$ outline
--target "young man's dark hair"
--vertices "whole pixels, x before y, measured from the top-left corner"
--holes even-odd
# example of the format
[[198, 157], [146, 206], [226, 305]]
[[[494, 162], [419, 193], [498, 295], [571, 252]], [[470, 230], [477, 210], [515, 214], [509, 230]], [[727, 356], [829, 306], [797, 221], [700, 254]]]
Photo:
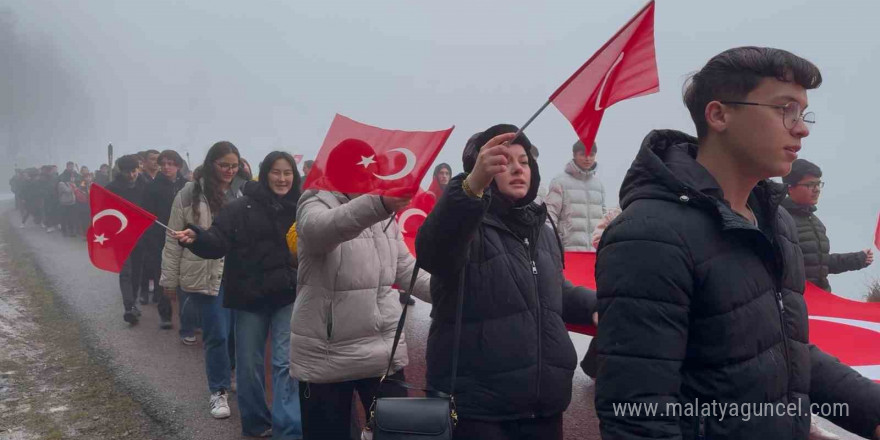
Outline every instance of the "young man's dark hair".
[[[745, 47], [728, 50], [712, 58], [692, 79], [684, 94], [700, 138], [672, 130], [654, 130], [647, 135], [620, 188], [622, 214], [607, 227], [599, 244], [596, 269], [599, 310], [596, 404], [603, 438], [808, 439], [811, 430], [810, 411], [782, 412], [747, 418], [705, 411], [705, 406], [718, 402], [754, 408], [845, 404], [849, 411], [825, 418], [860, 436], [880, 438], [880, 386], [809, 343], [803, 263], [795, 222], [780, 205], [786, 194], [784, 186], [769, 179], [788, 175], [814, 118], [807, 112], [807, 91], [822, 83], [818, 68], [808, 61], [780, 49]], [[646, 407], [656, 405], [660, 410], [652, 417], [616, 411], [629, 404]], [[670, 405], [691, 409], [690, 414], [670, 410]]]
[[822, 178], [822, 171], [817, 165], [804, 159], [798, 159], [793, 162], [791, 172], [782, 179], [784, 184], [790, 187], [790, 186], [795, 185], [802, 180], [805, 176], [810, 175], [818, 178]]
[[161, 152], [158, 157], [157, 162], [161, 165], [162, 161], [169, 160], [172, 162], [178, 167], [182, 167], [184, 161], [178, 152], [169, 149]]
[[[586, 154], [586, 148], [582, 141], [578, 140], [573, 144], [572, 149], [572, 153], [578, 153], [580, 152]], [[597, 144], [598, 143], [594, 142], [591, 149], [590, 154], [594, 154], [597, 153]]]
[[135, 155], [126, 155], [119, 158], [116, 162], [116, 166], [120, 171], [125, 172], [131, 171], [137, 169], [139, 165], [139, 156]]
[[793, 82], [808, 90], [818, 88], [822, 81], [821, 73], [814, 64], [785, 50], [762, 47], [740, 47], [725, 51], [713, 57], [702, 69], [691, 76], [684, 86], [683, 99], [695, 124], [698, 138], [702, 139], [707, 134], [707, 122], [704, 114], [708, 103], [712, 101], [739, 100], [755, 89], [764, 78], [774, 78], [786, 82]]

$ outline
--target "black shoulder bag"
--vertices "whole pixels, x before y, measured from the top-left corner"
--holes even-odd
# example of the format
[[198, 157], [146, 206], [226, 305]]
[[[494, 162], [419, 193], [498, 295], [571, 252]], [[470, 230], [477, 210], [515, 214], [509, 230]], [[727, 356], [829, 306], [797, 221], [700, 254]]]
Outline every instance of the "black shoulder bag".
[[[465, 268], [462, 269], [459, 281], [452, 362], [452, 374], [449, 394], [431, 389], [421, 389], [400, 381], [389, 379], [395, 354], [405, 323], [408, 308], [406, 304], [416, 283], [419, 268], [416, 262], [409, 287], [400, 301], [404, 306], [397, 328], [387, 369], [381, 380], [369, 412], [369, 419], [361, 439], [369, 439], [372, 433], [372, 440], [451, 440], [454, 429], [458, 421], [454, 397], [459, 351], [459, 344], [461, 329]], [[405, 388], [424, 392], [426, 397], [379, 397], [383, 382], [392, 382]]]

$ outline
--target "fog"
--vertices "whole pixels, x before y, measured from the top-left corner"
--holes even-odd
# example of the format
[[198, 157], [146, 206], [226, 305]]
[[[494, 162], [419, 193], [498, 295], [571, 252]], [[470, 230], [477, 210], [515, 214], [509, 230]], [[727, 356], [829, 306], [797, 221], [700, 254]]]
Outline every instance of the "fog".
[[[106, 160], [106, 145], [112, 141], [117, 155], [150, 148], [189, 152], [191, 166], [199, 165], [211, 143], [229, 139], [253, 165], [271, 150], [282, 149], [314, 158], [335, 112], [385, 129], [434, 130], [458, 126], [438, 158], [460, 172], [462, 145], [471, 134], [498, 122], [523, 123], [550, 94], [645, 3], [641, 0], [593, 1], [469, 1], [419, 2], [392, 0], [377, 2], [210, 1], [0, 0], [0, 147], [5, 152], [4, 183], [13, 167], [72, 161], [93, 168]], [[827, 183], [817, 213], [828, 228], [833, 253], [869, 248], [880, 207], [878, 194], [880, 154], [875, 139], [876, 76], [880, 68], [880, 35], [875, 22], [880, 4], [869, 1], [659, 1], [656, 10], [656, 41], [661, 93], [623, 102], [608, 109], [598, 135], [600, 176], [614, 205], [619, 185], [645, 134], [656, 127], [695, 131], [681, 99], [681, 86], [687, 74], [701, 67], [710, 56], [733, 46], [758, 45], [784, 48], [815, 62], [823, 72], [824, 85], [809, 93], [810, 108], [818, 118], [800, 156], [821, 165]], [[551, 106], [526, 132], [541, 151], [540, 164], [546, 185], [570, 158], [575, 135], [565, 119]], [[869, 278], [880, 278], [880, 262], [866, 270], [830, 277], [836, 293], [854, 298], [863, 298]]]

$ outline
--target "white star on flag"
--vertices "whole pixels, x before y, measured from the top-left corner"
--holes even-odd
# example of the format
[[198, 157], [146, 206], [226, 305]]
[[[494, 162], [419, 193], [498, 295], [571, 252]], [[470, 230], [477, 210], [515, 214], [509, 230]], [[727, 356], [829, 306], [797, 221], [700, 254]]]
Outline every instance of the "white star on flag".
[[372, 155], [367, 157], [362, 156], [361, 155], [362, 159], [361, 161], [357, 163], [357, 165], [361, 165], [365, 168], [366, 168], [370, 165], [376, 162], [374, 159], [376, 155]]
[[107, 239], [104, 234], [99, 234], [101, 235], [95, 235], [94, 242], [103, 245], [105, 241], [108, 241], [108, 237]]

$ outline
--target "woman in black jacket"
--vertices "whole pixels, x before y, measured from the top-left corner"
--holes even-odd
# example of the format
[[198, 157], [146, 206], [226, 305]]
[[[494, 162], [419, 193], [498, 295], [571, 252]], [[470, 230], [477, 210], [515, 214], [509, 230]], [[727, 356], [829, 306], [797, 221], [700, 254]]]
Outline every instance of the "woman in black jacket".
[[563, 322], [589, 323], [595, 303], [595, 293], [566, 281], [563, 275], [562, 248], [554, 229], [546, 225], [547, 207], [534, 203], [540, 181], [537, 164], [531, 154], [531, 144], [524, 134], [514, 138], [517, 127], [510, 125], [496, 125], [470, 139], [463, 156], [465, 174], [454, 177], [419, 232], [416, 244], [419, 264], [432, 274], [433, 319], [427, 346], [427, 382], [434, 389], [449, 391], [456, 308], [460, 277], [464, 276], [462, 325], [455, 397], [460, 420], [455, 432], [455, 439], [563, 439], [562, 414], [570, 402], [573, 373], [577, 362], [575, 350]]
[[[242, 197], [226, 205], [207, 231], [191, 224], [186, 230], [176, 233], [176, 238], [200, 257], [216, 259], [226, 256], [223, 277], [224, 307], [233, 309], [235, 314], [236, 363], [237, 396], [241, 413], [243, 434], [247, 436], [267, 436], [274, 432], [274, 438], [302, 438], [297, 382], [290, 380], [288, 371], [289, 359], [290, 321], [296, 289], [296, 267], [286, 243], [286, 234], [295, 220], [300, 181], [293, 157], [289, 153], [275, 151], [269, 154], [260, 165], [259, 182], [250, 182], [244, 188]], [[270, 412], [265, 403], [264, 352], [266, 338], [271, 337], [273, 374], [273, 407]]]

